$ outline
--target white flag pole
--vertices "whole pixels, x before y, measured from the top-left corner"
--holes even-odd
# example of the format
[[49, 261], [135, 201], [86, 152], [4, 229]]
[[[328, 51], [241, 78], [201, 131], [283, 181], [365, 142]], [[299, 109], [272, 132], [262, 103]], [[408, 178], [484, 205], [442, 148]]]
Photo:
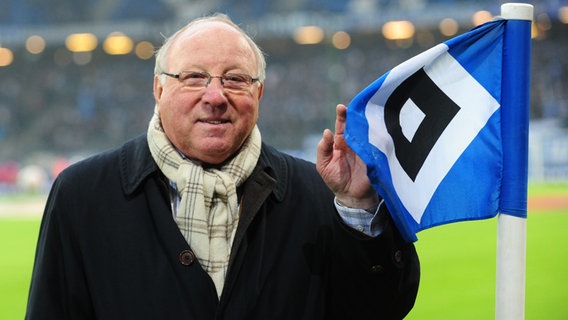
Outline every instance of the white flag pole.
[[526, 236], [526, 219], [504, 214], [499, 214], [498, 221], [497, 258], [496, 264], [497, 266], [496, 279], [496, 320], [520, 320], [524, 319], [525, 304]]
[[[495, 320], [522, 320], [525, 316], [525, 294], [526, 272], [526, 219], [505, 214], [499, 214], [498, 219], [497, 257], [496, 266], [496, 307]], [[506, 3], [501, 6], [501, 14], [502, 18], [510, 20], [533, 20], [533, 6], [529, 4], [513, 3]]]

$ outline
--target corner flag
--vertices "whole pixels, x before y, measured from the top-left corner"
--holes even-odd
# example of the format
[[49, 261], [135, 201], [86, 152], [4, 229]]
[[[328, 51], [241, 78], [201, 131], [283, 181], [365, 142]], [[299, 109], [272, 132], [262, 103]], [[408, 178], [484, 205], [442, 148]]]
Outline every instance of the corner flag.
[[[519, 20], [496, 19], [436, 46], [400, 64], [374, 82], [356, 96], [348, 106], [345, 140], [367, 165], [368, 175], [373, 186], [384, 199], [402, 236], [408, 241], [417, 241], [416, 233], [427, 228], [452, 222], [490, 218], [501, 212], [526, 219], [527, 209], [526, 199], [528, 124], [528, 83], [525, 94], [507, 86], [506, 69], [515, 65], [514, 58], [519, 48], [510, 48], [505, 29]], [[519, 104], [509, 99], [512, 94], [526, 100]], [[518, 53], [526, 56], [531, 51], [529, 47], [520, 49], [526, 51]]]

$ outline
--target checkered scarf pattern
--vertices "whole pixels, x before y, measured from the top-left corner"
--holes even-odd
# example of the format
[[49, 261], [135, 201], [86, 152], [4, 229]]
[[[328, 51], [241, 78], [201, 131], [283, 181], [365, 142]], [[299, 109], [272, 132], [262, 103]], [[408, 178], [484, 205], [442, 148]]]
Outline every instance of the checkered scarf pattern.
[[239, 151], [232, 159], [218, 168], [205, 168], [201, 165], [183, 157], [171, 143], [163, 130], [159, 116], [156, 110], [149, 124], [147, 137], [149, 146], [152, 156], [160, 169], [166, 177], [175, 183], [181, 197], [180, 204], [175, 220], [180, 230], [204, 269], [211, 277], [216, 287], [218, 296], [221, 295], [228, 265], [231, 247], [236, 230], [239, 218], [237, 194], [236, 188], [244, 182], [251, 174], [259, 159], [261, 143], [261, 134], [256, 126]]

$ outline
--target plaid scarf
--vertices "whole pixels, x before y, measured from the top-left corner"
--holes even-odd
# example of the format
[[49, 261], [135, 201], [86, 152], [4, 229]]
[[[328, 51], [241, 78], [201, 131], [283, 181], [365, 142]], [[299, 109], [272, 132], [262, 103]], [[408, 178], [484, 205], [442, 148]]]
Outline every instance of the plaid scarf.
[[181, 232], [204, 269], [211, 277], [216, 287], [218, 296], [221, 295], [228, 265], [231, 247], [236, 230], [239, 218], [237, 194], [236, 188], [242, 184], [251, 174], [259, 158], [261, 142], [260, 132], [256, 126], [239, 151], [232, 159], [218, 168], [205, 168], [201, 165], [183, 157], [168, 139], [163, 130], [159, 116], [156, 110], [149, 124], [147, 137], [149, 146], [152, 156], [160, 169], [168, 179], [175, 183], [181, 198], [179, 208], [175, 220]]

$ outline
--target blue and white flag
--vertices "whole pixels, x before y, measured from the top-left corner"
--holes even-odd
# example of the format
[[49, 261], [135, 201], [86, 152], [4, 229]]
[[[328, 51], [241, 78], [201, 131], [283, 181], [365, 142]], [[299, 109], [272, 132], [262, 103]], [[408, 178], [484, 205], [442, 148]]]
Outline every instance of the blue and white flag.
[[[416, 241], [418, 231], [438, 225], [458, 221], [490, 218], [503, 211], [500, 205], [503, 184], [504, 154], [515, 150], [503, 150], [502, 112], [520, 112], [516, 110], [505, 110], [502, 105], [504, 34], [508, 20], [497, 19], [434, 47], [402, 63], [378, 79], [356, 96], [348, 107], [345, 137], [349, 145], [367, 165], [367, 172], [373, 186], [384, 199], [400, 232], [407, 241]], [[526, 198], [524, 203], [513, 204], [515, 213], [526, 218]]]

